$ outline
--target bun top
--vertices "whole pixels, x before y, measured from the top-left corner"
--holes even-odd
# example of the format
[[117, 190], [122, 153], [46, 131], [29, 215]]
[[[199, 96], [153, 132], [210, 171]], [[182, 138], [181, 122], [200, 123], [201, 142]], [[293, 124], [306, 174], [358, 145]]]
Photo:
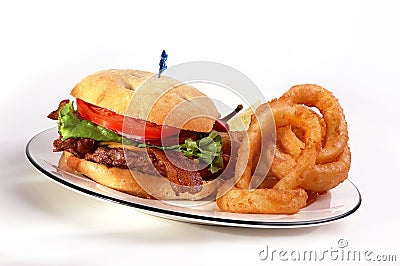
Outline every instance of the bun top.
[[212, 130], [214, 122], [219, 116], [217, 109], [212, 101], [203, 93], [193, 87], [166, 76], [157, 77], [157, 75], [149, 72], [134, 70], [121, 70], [111, 69], [97, 72], [88, 76], [76, 85], [71, 92], [72, 96], [94, 105], [110, 110], [118, 114], [152, 122], [161, 125], [165, 125], [200, 132], [208, 132]]

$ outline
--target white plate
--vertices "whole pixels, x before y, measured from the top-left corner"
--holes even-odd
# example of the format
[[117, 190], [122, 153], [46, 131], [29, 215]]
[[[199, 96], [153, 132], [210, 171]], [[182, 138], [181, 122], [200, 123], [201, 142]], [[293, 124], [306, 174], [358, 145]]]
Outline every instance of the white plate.
[[217, 225], [262, 228], [293, 227], [300, 227], [313, 226], [333, 222], [345, 217], [355, 212], [359, 207], [361, 203], [361, 196], [355, 185], [348, 180], [344, 182], [324, 195], [319, 197], [315, 202], [293, 215], [276, 215], [240, 214], [224, 212], [220, 211], [214, 201], [210, 202], [198, 202], [197, 206], [192, 203], [186, 206], [183, 201], [175, 202], [171, 201], [167, 202], [158, 200], [144, 199], [129, 195], [103, 186], [83, 177], [75, 175], [57, 168], [60, 153], [54, 153], [52, 145], [53, 140], [59, 137], [56, 128], [51, 128], [40, 133], [33, 137], [28, 143], [26, 149], [26, 153], [29, 160], [36, 168], [56, 182], [65, 186], [71, 189], [96, 198], [110, 201], [132, 207], [138, 210], [152, 215], [175, 220], [197, 223]]

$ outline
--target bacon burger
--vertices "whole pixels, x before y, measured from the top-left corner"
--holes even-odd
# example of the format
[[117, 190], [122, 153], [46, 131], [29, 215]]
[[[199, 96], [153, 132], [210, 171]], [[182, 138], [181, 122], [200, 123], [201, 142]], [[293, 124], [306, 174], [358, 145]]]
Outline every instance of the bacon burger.
[[58, 120], [59, 138], [53, 142], [54, 152], [63, 152], [58, 165], [61, 169], [81, 174], [105, 186], [140, 197], [164, 199], [200, 199], [208, 196], [214, 192], [218, 186], [218, 178], [229, 168], [228, 164], [234, 167], [234, 161], [230, 162], [231, 153], [239, 143], [240, 135], [236, 135], [232, 141], [227, 133], [214, 130], [218, 124], [219, 113], [212, 101], [196, 88], [165, 76], [159, 78], [154, 74], [148, 72], [133, 70], [104, 70], [87, 76], [72, 89], [71, 95], [76, 98], [76, 110], [73, 101], [65, 100], [60, 103], [58, 109], [49, 114], [49, 118]]

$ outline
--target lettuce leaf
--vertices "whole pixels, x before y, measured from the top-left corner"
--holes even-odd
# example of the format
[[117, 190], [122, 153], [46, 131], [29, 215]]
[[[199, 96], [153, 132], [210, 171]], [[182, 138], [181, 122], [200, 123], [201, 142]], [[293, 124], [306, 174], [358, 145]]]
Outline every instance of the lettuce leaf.
[[87, 120], [83, 120], [78, 117], [71, 101], [62, 108], [59, 113], [58, 126], [58, 130], [63, 140], [71, 138], [90, 138], [99, 141], [116, 142], [136, 146], [141, 148], [150, 147], [165, 150], [174, 150], [178, 152], [182, 152], [185, 156], [198, 159], [209, 164], [209, 171], [212, 173], [216, 173], [225, 166], [222, 157], [222, 139], [217, 131], [213, 131], [196, 141], [189, 138], [182, 144], [170, 146], [158, 146], [139, 143], [121, 136], [101, 126], [95, 124]]
[[82, 120], [78, 117], [71, 101], [62, 108], [59, 113], [58, 126], [58, 130], [63, 140], [71, 138], [89, 138], [93, 139], [97, 141], [102, 141], [117, 142], [137, 146], [138, 143], [118, 135], [115, 133], [101, 126], [95, 124], [87, 120]]
[[209, 164], [209, 171], [214, 174], [224, 167], [222, 156], [222, 140], [221, 136], [217, 132], [213, 130], [209, 135], [200, 139], [195, 141], [189, 138], [184, 141], [186, 142], [180, 145], [180, 150], [184, 155], [188, 157], [197, 158], [200, 160]]

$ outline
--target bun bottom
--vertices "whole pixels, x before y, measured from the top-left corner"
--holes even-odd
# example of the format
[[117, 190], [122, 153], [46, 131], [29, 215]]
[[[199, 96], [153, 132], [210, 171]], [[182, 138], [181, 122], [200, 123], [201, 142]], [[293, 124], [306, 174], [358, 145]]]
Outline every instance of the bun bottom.
[[[177, 194], [172, 188], [169, 181], [162, 177], [149, 175], [136, 171], [114, 167], [110, 167], [75, 157], [72, 153], [65, 151], [64, 150], [59, 160], [59, 167], [65, 171], [77, 173], [85, 176], [100, 184], [113, 189], [142, 198], [148, 198], [164, 200], [199, 200], [209, 196], [215, 193], [218, 187], [219, 182], [216, 180], [209, 182], [203, 182], [203, 186], [200, 192], [195, 194], [191, 194], [187, 192]], [[140, 184], [136, 181], [139, 180]]]

